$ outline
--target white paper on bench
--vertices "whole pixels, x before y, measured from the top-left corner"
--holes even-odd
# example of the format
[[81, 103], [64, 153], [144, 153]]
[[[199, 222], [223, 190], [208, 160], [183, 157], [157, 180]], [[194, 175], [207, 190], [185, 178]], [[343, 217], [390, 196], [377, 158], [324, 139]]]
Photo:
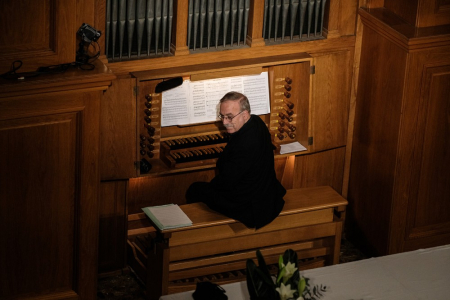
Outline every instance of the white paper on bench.
[[307, 150], [307, 148], [306, 148], [298, 142], [292, 142], [294, 143], [284, 144], [281, 145], [280, 154], [290, 153], [294, 152], [298, 152]]
[[191, 226], [192, 222], [189, 218], [181, 209], [177, 204], [168, 204], [166, 205], [156, 206], [141, 208], [145, 213], [153, 222], [160, 230]]

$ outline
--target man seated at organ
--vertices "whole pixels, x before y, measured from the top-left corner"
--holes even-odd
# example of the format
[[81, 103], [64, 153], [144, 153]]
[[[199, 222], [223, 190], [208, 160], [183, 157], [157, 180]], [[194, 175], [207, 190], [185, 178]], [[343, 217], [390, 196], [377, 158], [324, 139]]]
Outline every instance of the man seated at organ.
[[230, 136], [229, 141], [218, 159], [216, 176], [209, 182], [194, 182], [187, 191], [186, 196], [188, 203], [197, 202], [204, 202], [208, 207], [229, 217], [238, 220], [250, 228], [260, 228], [268, 224], [278, 216], [284, 205], [283, 197], [287, 191], [277, 179], [274, 168], [274, 148], [268, 128], [261, 118], [252, 114], [248, 98], [243, 94], [236, 92], [228, 92], [220, 101], [219, 117]]

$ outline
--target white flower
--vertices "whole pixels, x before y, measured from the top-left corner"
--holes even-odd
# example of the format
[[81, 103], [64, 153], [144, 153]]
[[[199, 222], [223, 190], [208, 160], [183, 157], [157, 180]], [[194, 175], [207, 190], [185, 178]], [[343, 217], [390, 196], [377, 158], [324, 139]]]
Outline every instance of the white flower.
[[291, 290], [290, 285], [289, 283], [286, 287], [284, 284], [285, 283], [281, 283], [280, 287], [277, 287], [276, 290], [280, 295], [280, 299], [282, 300], [286, 300], [292, 298], [295, 292], [296, 292], [295, 290]]
[[282, 267], [285, 268], [285, 273], [283, 275], [283, 282], [285, 283], [294, 273], [297, 269], [297, 268], [294, 263], [288, 262], [287, 265], [282, 264]]

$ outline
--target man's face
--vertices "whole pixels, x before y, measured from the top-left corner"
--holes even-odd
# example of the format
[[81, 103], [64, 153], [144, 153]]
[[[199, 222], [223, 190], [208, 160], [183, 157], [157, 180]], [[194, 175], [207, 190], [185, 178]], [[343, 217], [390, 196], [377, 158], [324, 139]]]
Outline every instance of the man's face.
[[239, 101], [226, 101], [220, 104], [220, 114], [227, 117], [231, 117], [235, 116], [231, 121], [226, 118], [223, 119], [223, 123], [228, 133], [234, 133], [238, 131], [246, 122], [250, 116], [246, 110], [241, 113]]

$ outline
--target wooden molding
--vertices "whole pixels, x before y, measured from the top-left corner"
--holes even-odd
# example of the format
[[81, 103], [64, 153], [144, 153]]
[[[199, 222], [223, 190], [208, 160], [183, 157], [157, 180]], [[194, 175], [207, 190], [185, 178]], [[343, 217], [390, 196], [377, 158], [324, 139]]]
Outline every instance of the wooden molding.
[[439, 26], [426, 28], [417, 28], [405, 22], [392, 12], [384, 8], [368, 9], [364, 8], [360, 8], [359, 11], [362, 23], [367, 26], [378, 32], [383, 36], [402, 48], [406, 51], [420, 50], [425, 48], [449, 45], [450, 43], [450, 25]]

